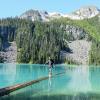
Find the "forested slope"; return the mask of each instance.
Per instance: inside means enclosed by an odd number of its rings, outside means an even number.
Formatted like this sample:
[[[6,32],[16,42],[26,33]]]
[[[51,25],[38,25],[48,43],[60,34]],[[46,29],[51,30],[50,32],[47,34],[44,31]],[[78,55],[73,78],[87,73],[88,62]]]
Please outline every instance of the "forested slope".
[[[49,22],[43,22],[37,21],[33,22],[29,20],[27,20],[16,18],[11,18],[1,19],[0,22],[0,49],[3,50],[2,45],[5,41],[12,42],[12,41],[16,41],[17,45],[17,62],[22,63],[44,63],[49,56],[50,56],[54,59],[56,63],[60,63],[63,62],[60,56],[60,51],[62,50],[69,51],[68,42],[69,41],[73,41],[77,38],[75,38],[75,33],[74,35],[70,32],[67,31],[66,26],[71,26],[73,31],[74,26],[75,28],[79,30],[83,30],[81,31],[86,34],[82,35],[78,35],[80,36],[76,39],[82,40],[80,39],[85,39],[88,41],[92,41],[92,47],[90,53],[90,64],[100,64],[100,28],[99,17],[97,16],[95,17],[90,19],[80,20],[71,20],[67,18],[63,18],[52,20]]]

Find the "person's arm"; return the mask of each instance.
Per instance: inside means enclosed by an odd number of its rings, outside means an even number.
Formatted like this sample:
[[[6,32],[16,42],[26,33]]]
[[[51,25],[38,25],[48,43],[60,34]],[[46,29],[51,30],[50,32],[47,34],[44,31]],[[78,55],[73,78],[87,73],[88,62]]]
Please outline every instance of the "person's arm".
[[[48,64],[49,62],[50,61],[46,61],[45,64]]]

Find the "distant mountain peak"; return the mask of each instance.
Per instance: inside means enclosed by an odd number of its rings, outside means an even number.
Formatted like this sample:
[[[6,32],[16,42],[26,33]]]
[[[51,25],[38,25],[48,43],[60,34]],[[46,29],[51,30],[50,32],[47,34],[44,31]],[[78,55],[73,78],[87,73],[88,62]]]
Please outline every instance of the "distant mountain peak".
[[[80,19],[78,20],[82,19],[91,18],[99,14],[100,12],[100,11],[97,7],[93,6],[86,6],[82,7],[74,12],[68,15],[67,17],[71,18],[72,19]]]
[[[85,6],[81,8],[77,11],[76,12],[76,13],[81,15],[82,16],[87,16],[85,17],[93,16],[97,15],[99,12],[98,8],[94,6]]]
[[[27,11],[20,16],[20,18],[28,19],[33,21],[36,20],[41,20],[41,17],[39,16],[41,16],[38,10],[35,10],[31,9]]]
[[[82,7],[79,9],[69,14],[63,14],[56,12],[49,13],[46,11],[40,11],[31,9],[27,11],[20,16],[20,18],[23,18],[28,19],[33,21],[36,20],[45,21],[49,21],[51,18],[51,20],[57,18],[65,17],[66,19],[66,17],[75,20],[73,19],[77,20],[81,20],[84,19],[91,18],[99,14],[100,14],[100,10],[95,6],[85,6],[83,7]]]

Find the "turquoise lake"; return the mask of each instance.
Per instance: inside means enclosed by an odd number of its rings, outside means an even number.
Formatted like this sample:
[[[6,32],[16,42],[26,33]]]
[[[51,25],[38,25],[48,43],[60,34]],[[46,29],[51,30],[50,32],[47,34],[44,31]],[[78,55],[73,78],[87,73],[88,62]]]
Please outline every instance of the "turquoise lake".
[[[27,87],[16,91],[11,93],[10,95],[2,97],[0,97],[0,100],[100,100],[100,67],[98,66],[84,66],[78,65],[80,66],[68,65],[55,65],[53,69],[52,68],[52,73],[54,76],[57,72],[58,73],[66,71],[66,73],[56,76],[52,78],[47,79],[40,82]],[[31,64],[0,64],[0,88],[11,86],[21,83],[27,82],[43,77],[48,76],[49,71],[47,65]]]

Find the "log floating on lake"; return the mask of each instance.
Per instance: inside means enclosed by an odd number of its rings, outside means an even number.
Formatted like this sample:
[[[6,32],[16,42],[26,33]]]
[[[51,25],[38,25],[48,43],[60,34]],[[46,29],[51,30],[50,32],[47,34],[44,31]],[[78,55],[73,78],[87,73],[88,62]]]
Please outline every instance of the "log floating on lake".
[[[3,96],[10,94],[10,93],[15,91],[19,89],[21,89],[25,87],[29,86],[36,83],[40,82],[44,80],[46,80],[50,78],[49,76],[44,77],[40,78],[39,79],[28,82],[20,84],[18,84],[16,85],[3,88],[0,89],[0,97]],[[66,71],[59,73],[58,73],[54,75],[52,75],[51,78],[56,76],[59,75],[66,73],[64,72]]]

